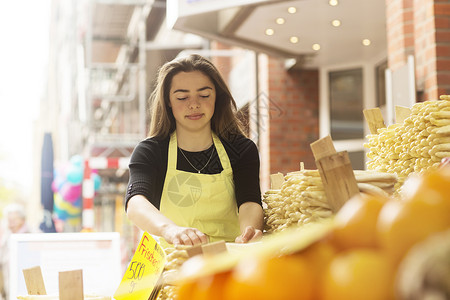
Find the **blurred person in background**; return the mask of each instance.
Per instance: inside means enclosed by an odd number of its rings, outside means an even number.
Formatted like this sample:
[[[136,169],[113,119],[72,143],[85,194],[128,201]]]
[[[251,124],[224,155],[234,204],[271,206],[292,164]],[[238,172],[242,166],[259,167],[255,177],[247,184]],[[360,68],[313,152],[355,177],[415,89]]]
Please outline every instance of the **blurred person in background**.
[[[222,240],[228,242],[245,243],[258,240],[262,236],[263,222],[259,176],[260,163],[258,150],[254,142],[246,137],[238,118],[236,104],[225,82],[216,67],[208,60],[198,55],[192,55],[187,57],[170,61],[161,67],[155,89],[151,97],[152,105],[150,137],[139,143],[132,154],[129,166],[130,176],[125,205],[129,219],[141,229],[155,235],[162,237],[171,244],[193,245]]]
[[[26,215],[24,207],[20,204],[16,203],[6,205],[3,211],[3,222],[2,226],[4,226],[1,238],[0,251],[0,276],[2,279],[0,284],[1,294],[1,299],[9,299],[8,295],[9,291],[8,289],[9,279],[9,241],[11,234],[24,233],[29,233],[31,232],[28,225],[26,221]]]

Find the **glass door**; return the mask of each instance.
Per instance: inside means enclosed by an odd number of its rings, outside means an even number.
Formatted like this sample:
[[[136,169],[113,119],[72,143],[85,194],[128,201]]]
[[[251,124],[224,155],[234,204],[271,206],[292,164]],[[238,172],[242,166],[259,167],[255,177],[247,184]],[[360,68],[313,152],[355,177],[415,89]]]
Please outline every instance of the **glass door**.
[[[363,72],[362,68],[356,68],[347,70],[333,71],[329,72],[329,95],[330,135],[335,143],[342,142],[350,144],[352,141],[364,139],[363,95]],[[363,149],[356,151],[348,151],[351,162],[354,169],[364,169],[364,160],[365,154]]]

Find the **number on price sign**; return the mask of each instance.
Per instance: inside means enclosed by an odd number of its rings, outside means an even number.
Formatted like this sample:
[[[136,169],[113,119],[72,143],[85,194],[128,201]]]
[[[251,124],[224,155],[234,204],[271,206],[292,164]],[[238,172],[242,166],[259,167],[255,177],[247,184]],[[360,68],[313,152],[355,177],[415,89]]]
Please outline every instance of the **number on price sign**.
[[[125,273],[119,286],[114,295],[115,300],[126,300],[130,299],[137,300],[148,300],[149,295],[152,293],[162,272],[166,261],[165,254],[159,244],[155,241],[151,235],[146,232],[144,233],[133,257]]]

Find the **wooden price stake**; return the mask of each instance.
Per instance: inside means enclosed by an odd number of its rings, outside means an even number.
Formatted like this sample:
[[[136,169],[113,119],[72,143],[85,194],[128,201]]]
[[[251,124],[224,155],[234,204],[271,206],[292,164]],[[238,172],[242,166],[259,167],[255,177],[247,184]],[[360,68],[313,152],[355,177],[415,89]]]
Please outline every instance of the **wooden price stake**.
[[[221,241],[214,242],[202,245],[202,249],[203,255],[208,256],[213,256],[220,253],[228,251],[227,250],[225,241],[221,240]]]
[[[328,203],[332,211],[335,213],[341,208],[346,201],[359,192],[355,176],[347,152],[345,151],[337,153],[335,149],[330,136],[327,136],[311,144],[311,148],[316,160],[316,165],[319,171],[323,184]]]
[[[310,145],[312,151],[316,161],[324,157],[325,157],[336,154],[337,153],[333,144],[332,140],[330,136],[327,136],[314,142]]]
[[[59,272],[59,300],[84,300],[83,281],[83,276],[81,268],[80,270],[76,270],[70,271]]]
[[[405,119],[409,117],[411,113],[411,109],[407,107],[401,106],[395,106],[395,119],[396,123],[403,123]]]
[[[369,129],[372,135],[373,134],[378,134],[378,129],[386,127],[381,111],[379,108],[374,108],[372,109],[365,109],[364,108],[363,113],[368,124]]]
[[[284,175],[281,173],[277,173],[275,174],[271,174],[270,176],[271,188],[272,190],[276,190],[281,189],[282,184],[285,182]]]
[[[23,269],[23,273],[27,289],[28,294],[31,295],[47,295],[41,269],[39,265],[35,267],[27,269]]]
[[[193,257],[197,255],[202,255],[203,253],[202,245],[196,245],[194,246],[193,246],[186,248],[186,252],[187,252],[189,258]]]
[[[221,240],[222,241],[213,242],[205,244],[197,245],[187,248],[186,249],[186,253],[187,251],[189,257],[192,257],[197,255],[212,256],[227,251],[227,249],[225,241]]]
[[[162,276],[161,276],[166,260],[165,252],[152,236],[145,231],[133,257],[127,268],[120,284],[114,295],[114,299],[119,300],[141,300],[156,299],[157,296],[162,284]]]

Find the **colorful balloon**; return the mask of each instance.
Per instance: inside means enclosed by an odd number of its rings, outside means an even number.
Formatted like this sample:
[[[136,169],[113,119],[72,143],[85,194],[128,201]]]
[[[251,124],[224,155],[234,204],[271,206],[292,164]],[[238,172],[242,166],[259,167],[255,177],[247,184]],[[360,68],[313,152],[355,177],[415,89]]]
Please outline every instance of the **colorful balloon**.
[[[54,212],[58,219],[65,221],[66,220],[68,215],[66,211],[62,208],[64,201],[59,193],[55,193],[54,196]]]
[[[76,216],[78,217],[69,217],[67,220],[68,224],[74,227],[82,226],[81,225],[81,216]]]
[[[59,167],[61,168],[55,168],[54,171],[54,178],[52,184],[52,189],[54,193],[55,193],[59,192],[62,186],[66,181],[66,177],[63,168]]]
[[[80,155],[75,155],[71,157],[70,160],[71,165],[78,167],[84,168],[83,167],[83,161],[84,161],[82,156]]]
[[[80,196],[75,202],[71,203],[73,207],[80,208],[81,208],[82,204],[82,197]]]
[[[71,203],[75,202],[78,198],[80,198],[82,192],[82,188],[81,184],[74,185],[69,182],[67,182],[60,188],[60,193],[63,199]]]
[[[94,185],[94,191],[98,191],[101,185],[101,180],[102,182],[100,175],[97,174],[99,173],[92,173],[91,176],[92,181],[93,179]]]
[[[73,165],[71,165],[68,170],[67,175],[67,181],[74,185],[76,185],[81,184],[81,183],[83,179],[83,168],[79,166]]]

